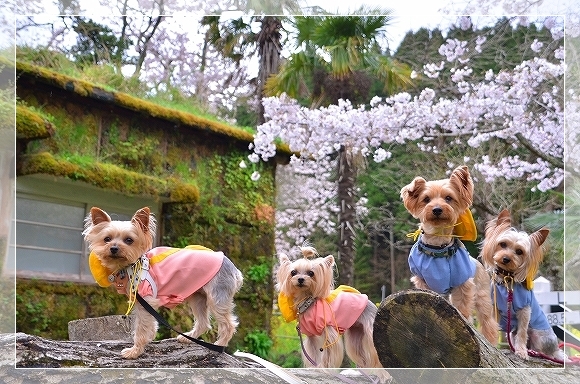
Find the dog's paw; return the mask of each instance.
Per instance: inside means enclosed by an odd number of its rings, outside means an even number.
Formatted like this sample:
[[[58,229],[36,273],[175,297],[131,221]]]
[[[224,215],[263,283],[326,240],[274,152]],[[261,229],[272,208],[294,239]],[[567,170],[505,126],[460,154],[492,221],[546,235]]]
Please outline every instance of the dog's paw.
[[[178,335],[177,337],[177,341],[181,343],[188,344],[190,344],[194,342],[182,335]],[[194,338],[192,332],[188,332],[186,333],[183,334]]]
[[[528,354],[527,349],[516,349],[515,352],[516,355],[521,358],[525,360],[528,360],[529,358]]]
[[[384,370],[378,374],[377,375],[379,379],[379,382],[382,383],[389,384],[393,382],[393,377],[385,370]]]
[[[144,350],[145,349],[134,346],[130,348],[124,348],[121,352],[121,356],[126,359],[135,359],[141,355],[144,351]]]

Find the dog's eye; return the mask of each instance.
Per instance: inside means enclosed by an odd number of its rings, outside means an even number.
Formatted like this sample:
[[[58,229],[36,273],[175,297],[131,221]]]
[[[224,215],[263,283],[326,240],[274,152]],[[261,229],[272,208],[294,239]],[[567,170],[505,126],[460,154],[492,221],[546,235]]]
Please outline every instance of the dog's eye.
[[[429,197],[425,197],[423,200],[424,203],[429,203],[430,202],[430,198]]]
[[[129,245],[133,244],[134,240],[131,238],[126,238],[124,241],[125,243]]]
[[[310,271],[307,272],[307,275],[310,277],[314,277],[314,272],[310,270]]]
[[[445,199],[446,202],[450,202],[454,200],[453,199],[451,196],[446,196]]]
[[[295,270],[293,270],[290,272],[291,276],[295,276],[297,273],[297,271]]]
[[[515,253],[518,255],[522,255],[523,253],[524,252],[520,249],[516,249]]]
[[[500,242],[499,244],[501,248],[506,248],[507,246],[508,245],[504,242]]]
[[[108,236],[104,238],[104,242],[107,243],[111,241],[111,237]]]

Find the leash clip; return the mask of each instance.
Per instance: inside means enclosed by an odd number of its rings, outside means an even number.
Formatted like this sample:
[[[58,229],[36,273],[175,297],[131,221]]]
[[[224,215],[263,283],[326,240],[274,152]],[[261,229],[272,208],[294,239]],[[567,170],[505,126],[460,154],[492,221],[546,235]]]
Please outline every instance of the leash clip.
[[[514,280],[512,276],[504,276],[504,283],[506,287],[509,291],[513,291],[513,286]]]

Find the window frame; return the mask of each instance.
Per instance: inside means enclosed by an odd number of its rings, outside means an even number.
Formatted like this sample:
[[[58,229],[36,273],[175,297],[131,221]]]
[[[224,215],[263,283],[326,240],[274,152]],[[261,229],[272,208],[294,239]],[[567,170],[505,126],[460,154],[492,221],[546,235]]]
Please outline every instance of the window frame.
[[[85,183],[43,175],[32,175],[28,176],[18,176],[16,183],[16,205],[20,199],[26,199],[75,207],[84,207],[83,223],[90,211],[91,207],[96,206],[106,211],[112,215],[119,214],[131,217],[137,209],[148,206],[154,214],[160,210],[161,202],[150,197],[136,196],[128,196],[112,191],[103,190]],[[12,240],[16,244],[12,244],[15,254],[13,269],[17,278],[37,279],[51,281],[65,281],[96,284],[90,272],[88,265],[88,248],[84,238],[81,243],[81,248],[78,252],[65,249],[54,249],[60,252],[76,254],[80,259],[80,267],[78,273],[57,273],[38,270],[19,270],[17,261],[19,249],[54,250],[50,247],[43,247],[18,244],[18,234],[16,230],[16,223],[22,223],[15,212],[12,225],[15,235]],[[35,223],[52,228],[75,229],[77,226],[68,226],[61,224]],[[82,228],[79,228],[79,236],[81,236]],[[35,221],[28,223],[34,225]]]

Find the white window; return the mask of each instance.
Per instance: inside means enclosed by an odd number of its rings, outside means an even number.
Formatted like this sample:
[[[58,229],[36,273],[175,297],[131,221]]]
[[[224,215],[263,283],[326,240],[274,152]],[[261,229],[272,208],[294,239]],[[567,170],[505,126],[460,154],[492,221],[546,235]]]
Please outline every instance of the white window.
[[[84,220],[93,205],[106,210],[113,220],[130,220],[136,209],[146,206],[156,207],[136,199],[130,207],[118,206],[118,202],[122,204],[126,198],[100,190],[95,197],[95,190],[78,183],[74,189],[70,189],[70,181],[63,184],[56,182],[57,188],[44,180],[43,185],[48,188],[38,188],[37,180],[27,178],[25,182],[17,179],[16,212],[13,229],[15,229],[16,273],[17,277],[36,278],[47,280],[76,281],[94,283],[88,264],[88,251],[82,235]]]

